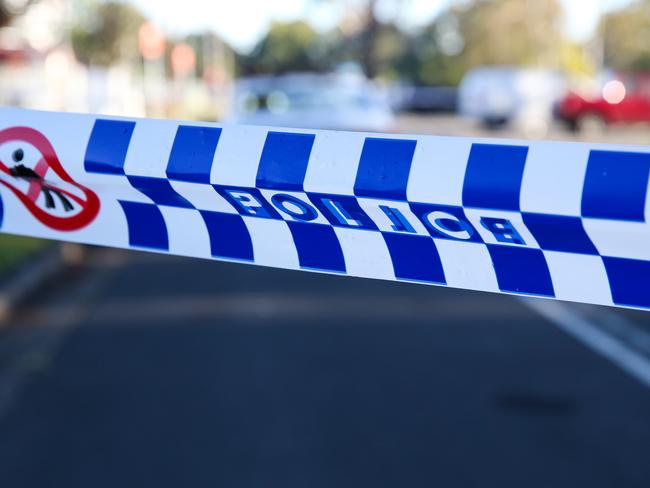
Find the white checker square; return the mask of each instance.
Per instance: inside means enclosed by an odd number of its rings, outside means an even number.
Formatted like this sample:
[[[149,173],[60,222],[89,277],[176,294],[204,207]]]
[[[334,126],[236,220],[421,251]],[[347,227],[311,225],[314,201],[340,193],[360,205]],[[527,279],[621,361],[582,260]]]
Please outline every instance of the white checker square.
[[[537,142],[530,146],[523,175],[520,196],[520,207],[522,211],[571,216],[580,216],[582,193],[590,147],[586,144],[553,142]]]
[[[486,246],[482,244],[457,240],[433,239],[440,256],[447,285],[453,287],[484,291],[498,292],[499,290],[496,274],[490,255]]]
[[[78,230],[73,233],[67,233],[63,236],[59,235],[58,239],[69,240],[74,234],[74,240],[90,244],[94,244],[104,246],[129,247],[129,242],[128,223],[122,207],[118,201],[111,199],[102,199],[100,211],[95,219],[88,226]]]
[[[249,187],[255,187],[259,163],[268,131],[266,128],[253,126],[225,125],[222,130],[216,149],[211,169],[210,182],[216,184]]]
[[[256,264],[289,269],[299,269],[299,262],[297,250],[291,233],[286,222],[280,220],[250,217],[242,217],[249,231],[251,238],[253,247],[254,261]]]
[[[174,180],[168,180],[173,189],[190,202],[196,208],[200,210],[205,210],[236,214],[237,210],[210,185],[206,184],[176,181]]]
[[[85,180],[84,184],[93,190],[100,198],[102,202],[108,199],[123,200],[144,203],[153,203],[152,199],[131,185],[126,176],[122,175],[100,174],[90,173]]]
[[[471,147],[471,141],[465,138],[443,137],[427,137],[418,139],[410,171],[407,189],[407,197],[409,201],[416,202],[453,205],[462,206],[462,191],[469,154]]]
[[[303,185],[304,191],[347,195],[353,195],[357,171],[365,138],[365,134],[334,131],[324,131],[317,134],[312,149]]]
[[[178,126],[178,123],[171,121],[153,120],[139,120],[136,124],[132,134],[124,165],[125,174],[132,176],[145,176],[163,178],[167,178],[166,171],[168,162]]]
[[[650,223],[608,220],[583,218],[583,227],[598,251],[600,255],[605,256],[618,257],[643,260],[650,260]]]
[[[599,256],[549,251],[543,251],[552,279],[555,296],[559,299],[571,301],[613,305],[607,274],[602,260]]]
[[[210,243],[209,235],[204,221],[199,212],[192,209],[163,206],[158,206],[163,216],[167,229],[169,244],[169,252],[178,255],[207,258],[211,256]]]
[[[370,231],[336,227],[334,229],[343,252],[346,268],[346,273],[353,276],[395,280],[395,276],[391,258],[385,241],[381,233],[374,231]]]

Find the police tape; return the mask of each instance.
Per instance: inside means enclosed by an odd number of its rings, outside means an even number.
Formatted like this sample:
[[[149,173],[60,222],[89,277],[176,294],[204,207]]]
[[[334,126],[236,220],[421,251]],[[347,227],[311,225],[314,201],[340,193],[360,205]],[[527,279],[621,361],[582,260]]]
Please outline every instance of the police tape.
[[[454,137],[391,135],[224,125],[45,112],[0,108],[0,231],[75,242],[364,277],[451,286],[466,289],[550,297],[579,302],[650,309],[650,201],[649,197],[650,147],[551,142],[503,141]]]

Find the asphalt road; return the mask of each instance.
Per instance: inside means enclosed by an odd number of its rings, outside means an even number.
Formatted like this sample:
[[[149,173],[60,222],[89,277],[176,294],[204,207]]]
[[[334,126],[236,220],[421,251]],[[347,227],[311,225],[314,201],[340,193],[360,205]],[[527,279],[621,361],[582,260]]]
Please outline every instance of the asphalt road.
[[[0,486],[5,487],[302,487],[524,486],[529,487],[650,487],[650,314],[577,305],[554,310],[552,301],[527,303],[517,298],[434,287],[314,274],[133,252],[97,249],[80,265],[71,267],[36,294],[0,331]],[[415,120],[440,133],[458,120]]]
[[[7,487],[224,486],[231,487],[486,486],[569,487],[649,486],[650,390],[641,382],[542,318],[516,298],[432,287],[295,272],[124,251],[96,251],[86,265],[68,272],[27,304],[0,336],[0,481]]]

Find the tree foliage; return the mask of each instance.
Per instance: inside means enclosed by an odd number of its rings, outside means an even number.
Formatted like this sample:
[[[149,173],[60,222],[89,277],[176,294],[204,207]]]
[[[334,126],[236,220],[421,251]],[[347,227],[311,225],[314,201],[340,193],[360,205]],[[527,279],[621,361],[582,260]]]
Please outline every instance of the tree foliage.
[[[120,61],[127,61],[135,59],[139,56],[138,41],[138,30],[145,18],[139,10],[127,3],[111,2],[92,4],[80,22],[73,26],[71,30],[71,41],[77,57],[82,63],[107,66]]]
[[[275,73],[300,70],[329,69],[344,61],[357,61],[370,77],[399,78],[422,84],[457,84],[467,70],[482,64],[535,65],[557,67],[561,63],[562,41],[559,24],[561,11],[557,0],[469,0],[459,5],[455,4],[418,32],[408,33],[401,30],[393,23],[379,22],[371,13],[376,2],[369,1],[364,26],[356,32],[345,35],[338,31],[321,38],[304,22],[276,23],[250,56],[244,57],[244,61],[249,68],[254,67],[259,71]]]
[[[468,67],[480,64],[549,65],[557,64],[557,54],[561,43],[560,24],[561,8],[556,0],[475,0],[461,9],[451,11],[458,19],[459,31],[464,43],[464,48],[461,54],[464,64]]]
[[[478,65],[491,64],[522,65],[557,67],[582,63],[581,50],[563,40],[560,31],[561,10],[558,0],[467,0],[455,2],[427,25],[415,32],[402,30],[394,23],[379,20],[376,15],[377,0],[365,0],[358,4],[354,18],[360,23],[357,29],[337,28],[325,34],[318,33],[305,21],[273,22],[266,34],[249,54],[237,56],[239,68],[242,74],[329,70],[344,62],[356,61],[370,77],[405,80],[420,84],[457,84],[466,71]],[[137,31],[144,18],[133,6],[116,1],[84,0],[90,6],[89,13],[72,31],[73,46],[80,60],[89,64],[108,65],[120,60],[134,59],[138,56]],[[649,62],[650,40],[639,42],[639,36],[650,31],[650,0],[640,0],[638,5],[629,13],[613,15],[607,18],[607,50],[612,53],[628,52],[620,64]]]
[[[259,72],[282,73],[293,71],[317,70],[322,68],[323,57],[319,55],[320,43],[318,34],[309,24],[303,21],[294,21],[292,22],[273,22],[268,32],[248,56],[242,57],[241,61],[244,71],[251,72]]]
[[[650,70],[650,0],[641,0],[621,10],[606,15],[602,20],[600,26],[600,33],[603,44],[603,55],[605,64],[613,68],[624,70]]]

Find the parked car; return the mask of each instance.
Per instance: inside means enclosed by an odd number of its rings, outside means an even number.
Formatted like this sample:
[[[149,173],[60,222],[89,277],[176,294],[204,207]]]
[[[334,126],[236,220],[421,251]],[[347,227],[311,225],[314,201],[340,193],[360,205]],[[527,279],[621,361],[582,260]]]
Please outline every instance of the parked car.
[[[490,128],[511,124],[519,126],[526,131],[546,131],[553,117],[553,108],[566,91],[566,79],[560,72],[552,70],[502,66],[485,66],[474,69],[467,73],[461,82],[458,95],[459,113],[464,116],[477,119]]]
[[[617,73],[609,71],[601,73],[591,84],[568,92],[558,105],[557,112],[558,117],[566,123],[570,129],[578,131],[602,128],[610,124],[650,122],[650,73]]]
[[[385,93],[378,87],[361,75],[350,73],[317,74],[313,73],[297,73],[278,76],[259,76],[240,79],[235,85],[232,109],[227,121],[245,124],[279,126],[302,128],[371,131],[394,131],[394,116]]]
[[[449,86],[428,86],[406,85],[398,85],[392,89],[392,93],[394,102],[393,106],[400,111],[405,112],[430,113],[439,113],[456,112],[457,108],[458,88]]]

